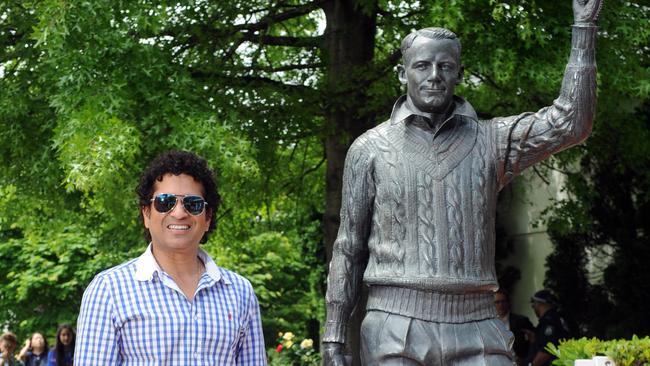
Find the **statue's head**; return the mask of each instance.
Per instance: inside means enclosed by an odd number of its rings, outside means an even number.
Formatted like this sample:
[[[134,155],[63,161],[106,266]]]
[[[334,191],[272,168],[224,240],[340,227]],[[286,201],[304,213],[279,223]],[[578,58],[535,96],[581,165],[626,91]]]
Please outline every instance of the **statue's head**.
[[[444,113],[452,102],[455,88],[462,81],[463,75],[463,67],[460,62],[461,46],[459,39],[453,32],[443,28],[425,28],[414,32],[404,38],[401,45],[402,59],[403,64],[398,66],[398,76],[401,83],[407,85],[407,97],[413,106],[423,112],[432,113]]]

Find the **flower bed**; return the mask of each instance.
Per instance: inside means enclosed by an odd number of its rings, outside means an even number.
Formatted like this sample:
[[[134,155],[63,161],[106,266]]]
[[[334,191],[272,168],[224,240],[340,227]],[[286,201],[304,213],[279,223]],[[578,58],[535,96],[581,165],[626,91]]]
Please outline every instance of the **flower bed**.
[[[319,366],[321,362],[321,358],[314,348],[313,340],[309,338],[304,338],[298,343],[299,338],[295,336],[292,332],[287,332],[283,333],[279,333],[277,341],[278,345],[273,349],[269,349],[267,353],[269,357],[269,366]]]

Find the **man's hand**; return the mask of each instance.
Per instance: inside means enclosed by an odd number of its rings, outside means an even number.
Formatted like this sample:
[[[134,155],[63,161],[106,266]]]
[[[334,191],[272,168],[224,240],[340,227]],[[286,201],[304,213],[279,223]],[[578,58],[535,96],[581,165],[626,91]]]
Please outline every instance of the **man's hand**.
[[[573,0],[573,6],[574,20],[576,25],[595,25],[598,15],[601,9],[603,0]]]
[[[536,335],[534,331],[527,329],[522,329],[524,333],[526,341],[527,340],[530,344],[535,343],[536,339]]]
[[[323,366],[345,366],[345,361],[343,353],[343,344],[339,343],[331,342],[324,342],[322,351],[323,357]]]

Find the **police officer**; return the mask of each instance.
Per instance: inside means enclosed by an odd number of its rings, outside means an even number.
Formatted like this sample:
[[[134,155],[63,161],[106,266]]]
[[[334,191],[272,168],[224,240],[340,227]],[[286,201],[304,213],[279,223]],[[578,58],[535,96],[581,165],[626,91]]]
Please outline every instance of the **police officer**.
[[[557,298],[547,289],[536,292],[531,298],[531,304],[539,320],[539,322],[534,333],[530,332],[527,333],[529,340],[532,344],[531,351],[528,357],[529,361],[528,366],[550,366],[555,357],[546,351],[545,348],[548,342],[558,346],[560,339],[566,339],[570,337],[570,330],[567,321],[557,312]]]

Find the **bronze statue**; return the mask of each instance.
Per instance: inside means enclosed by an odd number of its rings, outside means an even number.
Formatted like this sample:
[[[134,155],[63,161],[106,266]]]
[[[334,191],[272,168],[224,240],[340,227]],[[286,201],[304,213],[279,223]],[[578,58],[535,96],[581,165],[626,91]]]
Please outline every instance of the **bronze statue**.
[[[407,95],[397,99],[389,120],[366,132],[353,143],[347,154],[344,173],[341,222],[330,265],[327,294],[327,320],[323,343],[324,365],[345,365],[343,354],[348,319],[357,299],[362,282],[369,287],[366,315],[361,326],[361,358],[363,365],[513,365],[512,335],[496,317],[493,294],[498,288],[494,262],[494,222],[498,191],[524,169],[560,151],[583,141],[591,131],[596,102],[595,23],[602,0],[573,0],[574,20],[571,52],[559,96],[552,105],[536,112],[479,121],[472,106],[453,92],[462,79],[461,46],[455,34],[443,28],[425,28],[409,34],[402,42],[403,65],[398,66],[399,81],[407,85]]]

